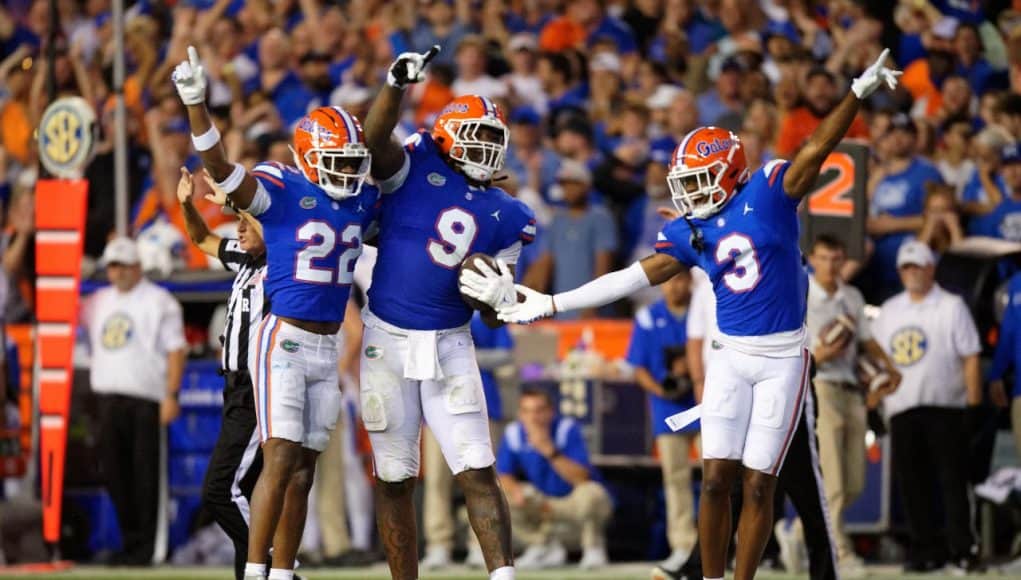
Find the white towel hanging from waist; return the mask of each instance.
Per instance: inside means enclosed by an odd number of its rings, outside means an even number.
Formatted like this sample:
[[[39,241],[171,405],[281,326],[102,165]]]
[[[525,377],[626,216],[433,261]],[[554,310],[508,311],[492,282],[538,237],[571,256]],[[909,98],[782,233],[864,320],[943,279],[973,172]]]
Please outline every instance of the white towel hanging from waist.
[[[407,332],[407,354],[404,367],[404,377],[412,380],[442,380],[444,376],[438,357],[438,332],[434,330],[426,331],[411,330]]]

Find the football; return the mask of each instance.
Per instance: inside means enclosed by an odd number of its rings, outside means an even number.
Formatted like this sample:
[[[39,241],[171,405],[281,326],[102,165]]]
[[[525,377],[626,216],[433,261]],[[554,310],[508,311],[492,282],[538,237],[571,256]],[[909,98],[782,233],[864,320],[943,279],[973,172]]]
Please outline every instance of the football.
[[[467,257],[462,263],[458,273],[459,278],[462,270],[467,269],[480,274],[481,272],[476,264],[476,260],[486,263],[493,271],[497,271],[497,264],[495,259],[491,256],[481,253],[476,253]],[[492,313],[493,309],[488,305],[481,302],[462,293],[461,296],[463,301],[470,307],[483,313]]]
[[[841,314],[824,326],[819,335],[820,340],[824,345],[829,346],[837,344],[845,345],[854,337],[856,325],[853,318],[845,314]]]
[[[492,271],[498,271],[496,259],[491,256],[481,253],[476,253],[467,257],[462,263],[457,275],[460,279],[461,270],[468,269],[476,273],[482,273],[479,269],[476,261],[479,260],[486,263]],[[493,313],[494,309],[483,303],[462,293],[461,294],[462,300],[470,307],[475,310],[478,310],[484,314]],[[517,291],[516,297],[518,302],[524,301],[524,295]]]
[[[857,364],[857,368],[859,380],[866,392],[873,391],[877,389],[888,385],[891,379],[890,375],[886,371],[883,366],[867,355],[863,355],[858,358]]]

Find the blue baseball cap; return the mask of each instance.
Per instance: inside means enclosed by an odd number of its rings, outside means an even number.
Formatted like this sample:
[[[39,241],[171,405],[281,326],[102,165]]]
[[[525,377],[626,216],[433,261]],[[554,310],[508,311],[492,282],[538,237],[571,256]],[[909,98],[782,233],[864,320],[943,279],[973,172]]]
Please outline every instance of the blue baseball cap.
[[[664,165],[669,165],[674,151],[677,145],[672,138],[666,137],[654,140],[650,145],[649,156],[650,162],[658,163]]]
[[[165,122],[161,127],[161,131],[164,133],[184,133],[186,134],[190,133],[190,128],[188,122],[182,117],[173,117]]]
[[[510,123],[515,124],[523,124],[536,126],[540,124],[541,118],[537,111],[533,107],[526,105],[515,108],[511,113],[509,119]]]
[[[1001,151],[1001,163],[1006,164],[1017,163],[1021,162],[1021,144],[1015,142],[1005,146]]]

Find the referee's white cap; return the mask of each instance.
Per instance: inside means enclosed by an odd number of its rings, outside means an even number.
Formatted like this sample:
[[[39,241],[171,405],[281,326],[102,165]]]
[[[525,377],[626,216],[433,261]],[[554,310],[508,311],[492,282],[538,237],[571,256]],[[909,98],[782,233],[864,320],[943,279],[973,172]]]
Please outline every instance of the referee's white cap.
[[[900,268],[906,265],[926,266],[933,265],[935,261],[934,256],[929,246],[922,242],[917,240],[910,240],[901,245],[898,251],[896,263],[897,267]]]
[[[100,261],[104,267],[112,263],[127,265],[136,265],[140,263],[140,258],[136,243],[133,239],[126,237],[116,237],[108,242],[105,248]]]

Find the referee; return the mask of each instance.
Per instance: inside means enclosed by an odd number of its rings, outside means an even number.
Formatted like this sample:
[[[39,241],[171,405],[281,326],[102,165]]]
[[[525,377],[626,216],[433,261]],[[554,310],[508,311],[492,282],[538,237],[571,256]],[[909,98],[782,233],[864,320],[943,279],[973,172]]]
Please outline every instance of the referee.
[[[265,247],[259,222],[245,212],[239,212],[238,241],[213,235],[191,201],[194,187],[192,176],[183,167],[177,193],[190,239],[206,254],[217,257],[227,269],[237,273],[232,286],[225,328],[220,339],[222,347],[221,372],[225,376],[224,403],[221,430],[210,460],[203,487],[204,502],[216,521],[232,540],[235,550],[235,578],[242,580],[248,547],[249,499],[260,472],[262,462],[256,423],[252,383],[247,364],[250,336],[269,309],[269,302],[264,300],[263,282],[266,272]],[[227,197],[210,183],[214,193],[205,197],[223,206]]]

